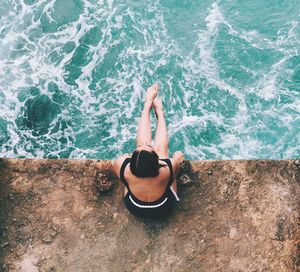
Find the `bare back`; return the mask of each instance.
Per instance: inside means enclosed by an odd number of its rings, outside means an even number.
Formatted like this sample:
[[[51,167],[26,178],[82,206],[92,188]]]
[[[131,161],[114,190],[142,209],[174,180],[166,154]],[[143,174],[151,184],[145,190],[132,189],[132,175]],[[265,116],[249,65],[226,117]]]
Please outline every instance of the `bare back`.
[[[134,195],[138,198],[143,201],[154,201],[160,198],[163,193],[165,192],[166,188],[170,175],[170,170],[168,166],[164,161],[159,161],[164,166],[159,169],[159,174],[157,177],[153,177],[141,178],[134,176],[131,172],[129,165],[126,166],[124,173],[125,178],[129,185],[130,189]],[[173,182],[172,186],[176,193],[177,191],[176,182]],[[125,186],[124,194],[125,196],[128,190]],[[172,158],[171,161],[172,163]]]

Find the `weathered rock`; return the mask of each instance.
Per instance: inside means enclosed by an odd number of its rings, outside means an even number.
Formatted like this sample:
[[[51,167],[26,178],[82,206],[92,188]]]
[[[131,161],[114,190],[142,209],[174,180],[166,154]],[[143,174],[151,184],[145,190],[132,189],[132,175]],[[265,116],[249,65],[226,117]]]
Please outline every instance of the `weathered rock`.
[[[25,264],[35,271],[173,271],[222,271],[226,272],[237,271],[249,272],[256,271],[285,272],[300,271],[300,245],[299,210],[300,188],[299,160],[275,161],[214,161],[184,162],[178,174],[178,193],[180,201],[172,214],[162,222],[136,218],[126,210],[122,201],[123,195],[123,188],[110,171],[110,161],[84,160],[1,159],[0,167],[0,270],[12,272],[21,271]]]
[[[179,183],[183,185],[188,185],[192,183],[192,181],[190,177],[188,175],[184,174],[180,176],[179,179]]]
[[[50,235],[46,235],[48,236],[43,237],[42,241],[46,244],[51,244],[53,240],[52,236]]]
[[[102,172],[98,171],[95,178],[95,185],[97,188],[101,193],[105,193],[111,191],[113,188],[113,184],[112,175],[107,170]]]
[[[9,242],[5,242],[1,244],[0,247],[3,248],[9,245]]]

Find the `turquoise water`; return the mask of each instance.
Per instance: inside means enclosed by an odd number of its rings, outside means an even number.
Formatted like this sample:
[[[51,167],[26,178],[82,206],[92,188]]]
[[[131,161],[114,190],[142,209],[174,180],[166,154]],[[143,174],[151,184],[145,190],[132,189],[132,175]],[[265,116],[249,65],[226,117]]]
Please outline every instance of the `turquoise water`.
[[[300,157],[300,6],[298,0],[250,1],[195,1],[173,0],[158,1],[40,0],[0,0],[0,135],[1,157],[99,158],[110,159],[122,153],[131,152],[134,148],[137,123],[146,88],[154,82],[159,82],[166,111],[171,151],[182,150],[188,159],[245,159],[260,158],[279,159]]]

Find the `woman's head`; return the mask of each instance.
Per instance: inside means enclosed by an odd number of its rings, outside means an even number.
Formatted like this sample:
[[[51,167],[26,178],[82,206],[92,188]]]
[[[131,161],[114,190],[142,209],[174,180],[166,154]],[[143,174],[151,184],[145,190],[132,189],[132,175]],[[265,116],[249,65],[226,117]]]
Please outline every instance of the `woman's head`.
[[[153,149],[149,147],[148,147],[144,149],[137,149],[133,152],[130,163],[130,169],[133,175],[137,176],[138,177],[155,177],[159,175],[159,170],[160,166],[159,161],[159,157]]]

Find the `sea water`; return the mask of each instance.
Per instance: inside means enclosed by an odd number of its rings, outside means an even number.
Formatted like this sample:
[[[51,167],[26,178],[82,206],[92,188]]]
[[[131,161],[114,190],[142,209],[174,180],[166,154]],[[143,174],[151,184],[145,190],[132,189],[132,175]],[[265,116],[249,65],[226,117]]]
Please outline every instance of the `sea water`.
[[[299,0],[248,1],[236,0],[215,1],[211,0],[165,0],[161,1],[129,0],[109,1],[89,0],[0,0],[0,139],[1,157],[89,158],[110,159],[134,149],[137,124],[143,105],[146,89],[155,82],[160,83],[160,95],[163,100],[168,128],[170,153],[181,149],[188,159],[251,159],[255,158],[280,159],[300,157],[300,5]],[[155,130],[155,118],[152,112],[152,129]]]

